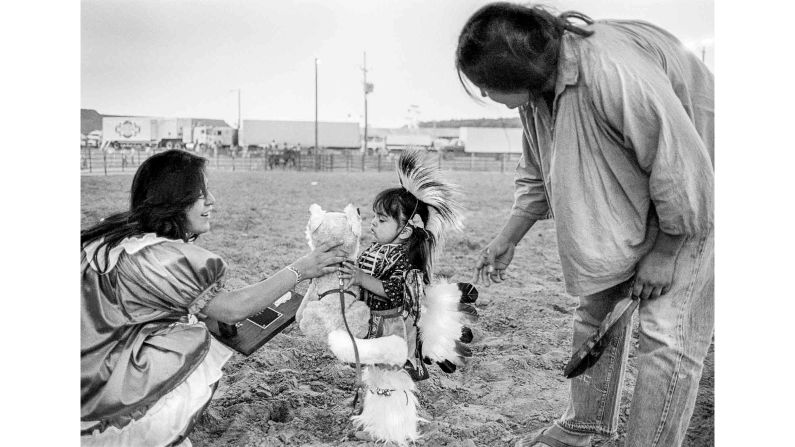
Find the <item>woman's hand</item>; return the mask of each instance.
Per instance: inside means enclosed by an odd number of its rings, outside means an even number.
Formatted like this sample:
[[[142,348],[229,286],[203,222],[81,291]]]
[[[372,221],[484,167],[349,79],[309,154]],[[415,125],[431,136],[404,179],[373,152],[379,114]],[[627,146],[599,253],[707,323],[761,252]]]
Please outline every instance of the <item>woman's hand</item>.
[[[490,286],[491,282],[498,283],[504,281],[504,272],[512,260],[515,248],[515,244],[510,241],[502,235],[497,235],[486,247],[481,253],[476,262],[473,283],[477,284],[481,279],[486,287]]]
[[[351,260],[346,260],[340,269],[340,277],[345,279],[344,288],[346,290],[355,285],[361,285],[365,274],[362,270],[355,266],[355,265]]]
[[[316,247],[313,251],[294,262],[292,266],[300,272],[303,279],[309,279],[314,278],[337,271],[337,265],[347,259],[346,253],[338,248],[343,242],[338,242],[334,243],[324,242]]]

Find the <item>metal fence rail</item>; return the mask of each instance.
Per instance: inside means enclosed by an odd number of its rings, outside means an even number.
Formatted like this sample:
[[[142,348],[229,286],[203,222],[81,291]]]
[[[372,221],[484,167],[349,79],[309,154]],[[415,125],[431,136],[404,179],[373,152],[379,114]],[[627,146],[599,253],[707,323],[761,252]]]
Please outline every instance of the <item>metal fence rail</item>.
[[[369,172],[392,171],[397,158],[395,154],[385,155],[364,155],[358,152],[336,152],[319,155],[302,154],[291,157],[271,157],[256,155],[241,157],[233,157],[226,155],[209,156],[203,155],[208,161],[208,170],[253,171],[286,170],[318,172]],[[433,157],[442,170],[469,171],[489,171],[512,172],[520,154],[472,154],[429,152],[429,157]],[[141,163],[152,154],[142,151],[135,151],[107,153],[96,148],[85,148],[81,149],[81,174],[111,174],[135,171]]]

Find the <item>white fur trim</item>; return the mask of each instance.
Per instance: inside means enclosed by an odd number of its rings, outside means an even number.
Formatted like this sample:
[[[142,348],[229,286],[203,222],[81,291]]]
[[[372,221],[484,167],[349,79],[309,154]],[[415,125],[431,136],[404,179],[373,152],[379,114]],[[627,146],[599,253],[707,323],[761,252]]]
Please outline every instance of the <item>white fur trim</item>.
[[[408,348],[405,340],[395,334],[390,336],[371,339],[356,339],[356,344],[358,348],[359,360],[361,364],[385,364],[398,366],[402,367],[406,361]],[[348,363],[353,363],[356,361],[352,342],[347,331],[338,329],[329,333],[328,338],[328,343],[331,350],[340,361]]]
[[[376,367],[366,367],[363,374],[363,381],[365,385],[363,411],[361,415],[351,417],[354,425],[367,433],[373,438],[382,442],[391,442],[401,446],[405,446],[419,438],[417,426],[420,419],[417,415],[417,399],[414,394],[415,386],[409,375],[403,370],[389,370]],[[387,395],[383,393],[379,394],[377,390],[390,390]]]
[[[418,323],[423,355],[428,357],[435,361],[441,362],[448,360],[460,366],[462,365],[461,359],[455,350],[456,340],[460,340],[463,324],[467,317],[458,310],[461,294],[456,283],[448,283],[444,281],[439,281],[426,288],[425,298],[423,302],[422,317]]]

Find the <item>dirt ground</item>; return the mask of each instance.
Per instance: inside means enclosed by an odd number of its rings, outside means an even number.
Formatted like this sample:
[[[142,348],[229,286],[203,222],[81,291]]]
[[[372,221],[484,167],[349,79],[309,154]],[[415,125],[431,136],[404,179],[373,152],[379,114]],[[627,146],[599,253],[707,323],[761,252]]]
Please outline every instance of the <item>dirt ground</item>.
[[[539,222],[519,245],[506,282],[481,290],[476,304],[481,318],[473,327],[473,360],[449,376],[433,366],[430,379],[418,384],[422,435],[417,446],[511,446],[519,434],[548,425],[565,410],[568,387],[561,370],[570,357],[571,318],[577,299],[565,294],[552,221]],[[248,358],[236,353],[224,368],[225,374],[211,402],[190,438],[195,446],[366,446],[374,444],[354,439],[350,419],[354,380],[353,369],[338,363],[324,347],[311,343],[294,324]],[[377,192],[396,183],[395,173],[305,173],[273,172],[210,173],[210,186],[217,199],[217,211],[210,234],[200,237],[199,244],[223,256],[229,265],[228,288],[247,285],[275,272],[307,251],[304,232],[310,204],[317,203],[328,210],[341,210],[348,202],[359,206],[365,223],[373,216],[369,205]],[[451,237],[436,271],[458,281],[469,281],[474,259],[506,219],[512,202],[511,174],[450,172],[447,177],[463,186],[466,211],[466,232]],[[82,177],[81,223],[83,227],[126,205],[131,176]],[[701,447],[714,446],[713,417],[714,356],[711,348],[706,364],[697,403],[684,446]],[[595,446],[621,446],[636,373],[634,349],[630,354],[618,439],[596,439]]]

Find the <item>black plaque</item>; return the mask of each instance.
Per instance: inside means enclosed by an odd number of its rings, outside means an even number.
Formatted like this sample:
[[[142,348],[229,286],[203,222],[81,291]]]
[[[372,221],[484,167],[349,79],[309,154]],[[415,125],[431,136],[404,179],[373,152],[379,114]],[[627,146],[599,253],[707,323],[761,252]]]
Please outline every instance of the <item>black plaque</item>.
[[[295,315],[304,296],[292,291],[290,299],[276,307],[268,307],[261,312],[233,325],[226,325],[210,318],[205,319],[205,323],[212,334],[221,342],[244,355],[248,356],[266,343],[273,337],[295,321]]]

